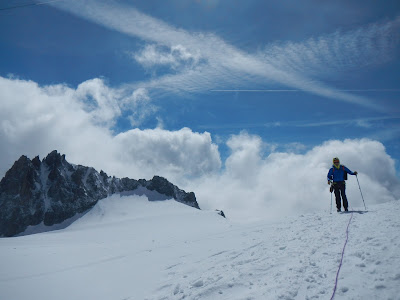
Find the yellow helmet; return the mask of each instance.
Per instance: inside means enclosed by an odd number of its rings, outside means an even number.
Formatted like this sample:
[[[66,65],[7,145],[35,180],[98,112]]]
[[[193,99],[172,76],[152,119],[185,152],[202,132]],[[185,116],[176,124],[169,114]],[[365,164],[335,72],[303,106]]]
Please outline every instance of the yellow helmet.
[[[338,163],[340,163],[340,161],[338,157],[334,157],[333,160],[333,164],[335,164],[335,162]]]

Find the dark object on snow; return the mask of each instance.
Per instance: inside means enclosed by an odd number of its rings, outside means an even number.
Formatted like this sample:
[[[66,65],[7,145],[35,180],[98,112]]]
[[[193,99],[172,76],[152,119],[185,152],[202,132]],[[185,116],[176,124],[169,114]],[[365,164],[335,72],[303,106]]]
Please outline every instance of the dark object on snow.
[[[30,225],[34,226],[43,223],[46,227],[61,223],[92,208],[99,200],[116,193],[129,193],[142,195],[148,193],[152,195],[151,200],[157,200],[174,199],[179,202],[199,209],[194,192],[187,193],[160,176],[154,176],[152,180],[141,179],[137,180],[126,178],[121,179],[109,176],[103,171],[98,172],[93,168],[80,165],[74,165],[67,162],[64,155],[60,155],[57,151],[53,151],[44,159],[40,161],[38,156],[31,160],[25,156],[21,156],[7,173],[0,183],[0,237],[10,237],[24,232]]]
[[[226,218],[226,217],[223,211],[221,210],[216,210],[219,215],[225,218]]]

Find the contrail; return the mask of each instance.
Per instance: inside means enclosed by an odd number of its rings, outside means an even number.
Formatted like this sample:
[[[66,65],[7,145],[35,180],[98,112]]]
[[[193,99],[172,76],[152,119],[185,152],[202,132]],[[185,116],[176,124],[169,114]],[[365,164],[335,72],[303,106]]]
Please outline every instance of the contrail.
[[[147,43],[160,45],[170,48],[180,44],[187,52],[198,55],[203,63],[192,68],[185,67],[180,71],[162,75],[138,84],[143,88],[163,90],[170,93],[187,92],[191,93],[218,92],[238,92],[291,93],[307,92],[325,98],[343,101],[363,106],[378,111],[386,111],[385,107],[368,98],[360,92],[356,93],[349,93],[337,90],[323,83],[306,76],[302,70],[306,68],[303,63],[311,55],[314,68],[318,71],[327,64],[325,57],[329,58],[327,66],[341,66],[342,62],[352,61],[353,57],[360,57],[365,58],[387,56],[387,52],[392,49],[396,50],[397,44],[390,41],[397,41],[400,22],[399,18],[393,21],[360,28],[344,34],[338,32],[334,34],[320,37],[316,43],[314,39],[298,44],[289,43],[281,48],[272,48],[263,55],[249,53],[238,48],[212,33],[196,33],[175,27],[163,21],[142,13],[134,7],[120,2],[101,0],[72,0],[60,1],[55,7],[69,12],[105,27],[143,40]],[[270,82],[288,88],[284,90],[217,89],[217,87],[250,87],[266,85]],[[353,47],[348,45],[364,45],[366,40],[372,49],[364,57],[360,53],[365,48]],[[287,54],[289,61],[279,58],[279,53]],[[383,49],[374,46],[377,40]],[[340,56],[338,62],[337,55],[344,51],[344,55]],[[324,50],[327,46],[331,47],[333,51]],[[139,86],[133,83],[133,87]],[[291,60],[295,62],[294,67]]]
[[[210,90],[210,92],[312,92],[308,90],[288,89],[212,89],[214,90]],[[346,92],[400,92],[400,89],[340,89],[335,91]]]
[[[0,11],[7,10],[15,9],[20,8],[32,6],[35,6],[47,4],[60,1],[64,1],[62,0],[49,0],[51,1],[39,2],[35,2],[23,4],[12,6],[1,8],[0,7]]]

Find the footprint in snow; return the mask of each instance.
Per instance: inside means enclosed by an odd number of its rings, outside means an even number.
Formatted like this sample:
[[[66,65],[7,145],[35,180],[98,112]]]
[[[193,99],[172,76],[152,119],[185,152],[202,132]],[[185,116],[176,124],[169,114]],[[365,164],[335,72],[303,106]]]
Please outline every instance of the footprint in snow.
[[[183,291],[180,287],[180,284],[177,284],[175,287],[173,294],[176,295],[179,293],[183,293]]]
[[[192,284],[192,287],[194,287],[198,288],[203,286],[204,285],[204,281],[203,280],[199,280]]]
[[[380,290],[384,289],[387,287],[385,285],[381,284],[380,285],[376,285],[375,288],[375,289]]]
[[[393,280],[400,280],[400,273],[396,274],[393,278]]]
[[[182,263],[176,263],[178,264],[174,264],[169,266],[165,268],[165,270],[169,270],[176,267],[177,266],[178,266]]]

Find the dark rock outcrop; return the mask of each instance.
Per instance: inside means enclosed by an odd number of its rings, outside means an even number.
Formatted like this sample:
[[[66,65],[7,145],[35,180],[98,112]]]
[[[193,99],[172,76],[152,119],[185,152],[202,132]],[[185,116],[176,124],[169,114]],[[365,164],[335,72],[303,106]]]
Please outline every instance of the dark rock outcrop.
[[[94,168],[78,165],[74,165],[67,162],[64,155],[60,155],[57,151],[53,151],[41,162],[38,156],[31,160],[25,156],[21,156],[7,173],[0,183],[0,236],[9,237],[22,233],[30,226],[42,224],[49,226],[61,223],[92,208],[99,200],[116,193],[144,194],[151,193],[149,200],[158,200],[171,199],[199,209],[194,192],[187,193],[171,183],[163,177],[155,176],[150,180],[109,177],[104,171],[97,172]]]

